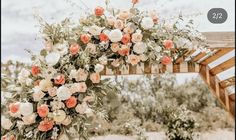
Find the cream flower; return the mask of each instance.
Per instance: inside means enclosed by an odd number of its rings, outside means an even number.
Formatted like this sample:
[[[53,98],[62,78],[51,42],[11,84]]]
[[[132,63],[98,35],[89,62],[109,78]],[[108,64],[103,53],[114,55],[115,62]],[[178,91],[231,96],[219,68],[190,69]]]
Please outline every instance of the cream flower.
[[[126,11],[121,11],[118,16],[118,18],[122,20],[126,20],[130,18],[130,13],[127,9]]]
[[[28,77],[30,76],[30,72],[24,68],[20,71],[20,72],[18,76],[18,80],[21,84],[25,84],[26,82],[26,80],[27,82],[29,78]]]
[[[77,113],[78,112],[80,114],[85,114],[85,113],[88,108],[88,106],[86,102],[81,103],[83,104],[78,104],[75,109]]]
[[[10,119],[6,118],[5,116],[1,116],[1,127],[4,129],[9,130],[13,124]]]
[[[33,88],[34,93],[33,94],[33,100],[36,101],[36,102],[41,100],[45,95],[45,93],[40,90],[42,89],[38,86],[37,86]]]
[[[50,79],[43,79],[45,80],[41,80],[39,84],[39,88],[43,91],[48,91],[48,88],[49,90],[52,86],[52,81],[51,83]]]
[[[141,54],[145,52],[147,47],[145,43],[141,42],[136,43],[133,47],[133,51],[138,54]]]
[[[86,50],[90,53],[92,54],[96,54],[97,53],[95,44],[89,43],[88,42],[86,49],[84,50]]]
[[[112,30],[109,34],[109,39],[113,42],[117,42],[121,41],[122,37],[123,37],[122,33],[120,29],[116,29]]]
[[[62,86],[58,88],[57,92],[57,96],[59,100],[66,100],[70,98],[72,94],[69,89],[69,88],[66,87],[66,86]]]
[[[58,123],[60,123],[65,120],[66,116],[66,115],[65,111],[61,110],[57,110],[53,112],[53,120]]]
[[[48,94],[52,97],[56,96],[57,90],[57,88],[56,87],[52,87],[48,89]]]
[[[59,60],[60,58],[60,54],[55,52],[51,52],[53,53],[49,53],[46,57],[45,59],[47,64],[50,66],[52,66],[56,64]]]
[[[20,113],[24,116],[28,116],[32,114],[33,112],[33,104],[28,102],[24,103],[21,103],[20,106]]]
[[[55,46],[56,50],[55,52],[58,52],[61,56],[67,54],[68,52],[68,44],[66,43],[62,44],[58,44]]]
[[[111,45],[111,49],[113,52],[117,52],[118,51],[120,47],[119,47],[118,43],[112,43]]]
[[[95,72],[101,73],[99,72],[103,71],[104,67],[104,65],[98,64],[96,64],[95,67]]]
[[[128,63],[130,63],[132,65],[137,65],[140,61],[140,60],[139,56],[132,54],[128,56]]]
[[[121,64],[120,63],[119,59],[114,59],[116,60],[113,60],[111,64],[112,66],[117,67]]]
[[[112,16],[111,16],[107,18],[107,21],[109,25],[113,26],[116,20],[116,18]]]
[[[71,117],[69,116],[67,116],[61,123],[66,126],[70,124],[72,121]]]
[[[76,77],[76,81],[86,81],[86,80],[88,76],[88,72],[85,70],[80,68],[78,71],[78,76]]]
[[[161,52],[162,48],[160,46],[156,46],[154,49],[154,51],[159,52]]]
[[[100,81],[100,74],[98,73],[94,73],[90,74],[90,80],[94,83],[99,83]]]
[[[142,19],[141,26],[146,30],[152,28],[154,25],[153,19],[150,17],[145,17]]]
[[[86,92],[87,88],[87,84],[86,86],[85,82],[79,82],[81,83],[77,83],[78,92],[84,92],[82,93]]]
[[[124,24],[122,20],[116,20],[114,24],[114,26],[117,30],[118,29],[122,30],[124,28]]]
[[[142,41],[143,35],[141,33],[137,33],[137,32],[133,34],[132,35],[132,39],[131,39],[133,43],[137,43]]]
[[[100,35],[100,34],[103,29],[102,27],[98,27],[97,25],[92,25],[94,26],[89,27],[89,33],[95,36]]]
[[[32,115],[22,117],[22,119],[25,125],[29,125],[35,123],[37,115],[35,113],[31,114]]]

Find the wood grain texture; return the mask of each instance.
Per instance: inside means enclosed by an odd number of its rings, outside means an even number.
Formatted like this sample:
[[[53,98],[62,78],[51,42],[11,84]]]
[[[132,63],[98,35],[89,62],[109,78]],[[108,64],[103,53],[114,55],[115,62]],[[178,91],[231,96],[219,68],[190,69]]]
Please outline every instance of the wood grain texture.
[[[215,75],[224,71],[234,66],[235,64],[235,57],[232,58],[226,61],[215,67],[210,70],[210,72],[214,75]]]

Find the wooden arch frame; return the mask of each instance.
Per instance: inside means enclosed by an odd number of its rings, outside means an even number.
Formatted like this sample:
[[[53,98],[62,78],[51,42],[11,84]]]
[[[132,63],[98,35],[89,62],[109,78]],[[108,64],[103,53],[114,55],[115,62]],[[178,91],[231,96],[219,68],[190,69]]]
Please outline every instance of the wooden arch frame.
[[[146,74],[158,74],[166,72],[175,73],[198,73],[211,90],[212,92],[234,119],[235,119],[235,89],[233,92],[228,91],[227,88],[232,87],[234,88],[235,84],[235,74],[227,79],[221,80],[216,75],[227,70],[235,66],[235,54],[231,59],[225,60],[221,63],[212,68],[209,67],[209,64],[230,52],[235,50],[234,42],[235,44],[234,36],[234,32],[207,32],[203,33],[206,37],[211,50],[212,54],[208,54],[200,52],[197,50],[190,50],[185,53],[183,57],[177,59],[171,64],[165,66],[163,65],[155,65],[148,63],[144,63],[138,66],[129,65],[126,70],[119,70],[121,69],[111,70],[107,66],[101,74],[102,75],[126,75],[141,74],[139,75]]]

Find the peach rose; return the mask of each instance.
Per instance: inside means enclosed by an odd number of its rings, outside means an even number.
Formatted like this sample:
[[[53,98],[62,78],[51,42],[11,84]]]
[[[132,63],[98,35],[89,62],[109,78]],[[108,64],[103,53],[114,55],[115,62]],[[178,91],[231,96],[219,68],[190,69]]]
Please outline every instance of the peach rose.
[[[67,108],[74,108],[76,106],[77,102],[77,101],[76,97],[72,96],[68,99],[67,99],[65,103]]]
[[[54,124],[54,121],[53,120],[45,119],[42,121],[41,121],[38,127],[39,131],[46,132],[52,129]]]
[[[52,81],[51,83],[50,79],[43,79],[45,80],[41,80],[39,84],[40,89],[43,91],[48,91],[48,89],[52,87]]]
[[[130,12],[128,11],[121,11],[118,16],[120,18],[118,19],[125,20],[129,19],[130,15]]]
[[[115,21],[116,21],[115,17],[111,16],[107,18],[107,21],[110,26],[114,26]]]
[[[138,0],[132,0],[133,5],[134,4],[136,4],[140,1]]]
[[[78,112],[80,114],[85,114],[85,113],[88,108],[88,106],[86,102],[81,103],[83,104],[78,104],[75,109],[77,113]]]
[[[88,74],[88,72],[83,69],[80,68],[78,71],[78,77],[75,79],[78,81],[86,81]]]
[[[99,73],[94,73],[90,74],[90,80],[94,83],[99,83],[100,81],[100,77]]]
[[[140,33],[136,33],[132,34],[132,41],[133,43],[137,43],[142,41],[143,35]]]
[[[117,52],[118,51],[120,47],[119,47],[118,43],[112,43],[111,45],[111,49],[113,52]]]
[[[20,107],[20,103],[18,102],[14,103],[12,103],[9,105],[9,109],[11,113],[17,113],[18,112]]]
[[[104,13],[104,9],[103,8],[98,6],[99,7],[96,7],[94,11],[96,16],[102,16]]]
[[[163,44],[166,49],[169,49],[173,47],[173,41],[171,40],[165,40],[164,39]]]
[[[40,72],[40,68],[37,66],[32,66],[31,68],[31,72],[33,76],[35,76],[39,74]]]
[[[78,88],[78,92],[84,92],[82,93],[86,92],[87,88],[87,86],[85,82],[81,82],[77,84]]]
[[[31,115],[22,117],[22,119],[25,125],[29,125],[35,123],[36,119],[36,116],[38,116],[34,113],[32,114]]]
[[[65,76],[62,74],[58,75],[54,80],[54,83],[58,85],[63,85],[65,82]]]
[[[49,110],[48,105],[44,104],[42,105],[37,108],[37,112],[39,115],[39,116],[43,118],[47,116],[49,112]]]
[[[126,35],[123,35],[121,42],[124,44],[128,44],[129,43],[131,38],[129,34],[124,34]]]
[[[122,20],[116,20],[114,24],[114,26],[117,30],[118,29],[122,30],[124,28],[124,24]]]
[[[168,56],[163,56],[161,62],[162,64],[167,65],[171,63],[172,61],[170,57]]]
[[[32,97],[33,95],[33,100],[36,102],[41,100],[45,95],[44,91],[43,93],[40,87],[39,86],[35,86],[33,89],[34,93],[33,91]],[[48,88],[49,89],[52,87]]]
[[[52,97],[56,96],[57,90],[57,88],[55,87],[53,87],[48,90],[48,94]]]
[[[89,34],[83,34],[80,36],[80,40],[85,44],[89,43],[89,42],[91,38]]]
[[[104,41],[105,42],[109,40],[108,36],[104,33],[101,33],[99,36],[100,41]]]
[[[80,46],[76,43],[74,43],[70,45],[70,54],[72,55],[76,55],[80,50]]]
[[[140,60],[139,56],[132,54],[128,56],[128,62],[132,65],[137,65],[140,61]]]
[[[129,55],[130,48],[128,46],[124,45],[122,45],[122,46],[118,51],[118,53],[122,56]]]

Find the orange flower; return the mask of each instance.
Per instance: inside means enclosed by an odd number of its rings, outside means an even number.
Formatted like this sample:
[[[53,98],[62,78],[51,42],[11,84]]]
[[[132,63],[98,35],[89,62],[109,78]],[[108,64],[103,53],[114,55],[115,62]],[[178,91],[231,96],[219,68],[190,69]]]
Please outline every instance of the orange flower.
[[[94,11],[95,11],[95,15],[98,16],[102,16],[104,13],[104,9],[101,7],[96,7]]]
[[[90,80],[94,83],[99,83],[100,81],[100,77],[99,73],[92,73],[90,76]]]
[[[91,40],[90,35],[86,34],[84,34],[80,36],[81,41],[85,44],[87,44],[90,40],[90,38]]]
[[[41,106],[37,108],[37,113],[38,113],[40,117],[46,117],[48,115],[49,111],[48,105],[45,104],[41,105]]]
[[[80,50],[80,46],[76,43],[74,43],[70,45],[70,54],[72,55],[76,55]]]
[[[138,0],[132,0],[133,5],[134,4],[136,4],[140,1]]]
[[[58,75],[54,80],[55,84],[60,85],[64,84],[65,82],[65,76],[62,74]]]
[[[128,44],[129,43],[131,38],[129,34],[125,34],[124,36],[123,34],[122,40],[121,40],[123,44]]]
[[[130,48],[127,46],[123,45],[118,51],[118,53],[122,56],[129,55]]]
[[[168,49],[169,49],[173,47],[173,41],[171,40],[165,40],[164,39],[163,44],[167,50]]]
[[[76,97],[72,96],[70,98],[66,100],[66,104],[67,108],[72,108],[76,106],[77,102],[77,101]]]
[[[100,41],[104,41],[105,42],[109,40],[108,36],[106,34],[102,33],[101,33],[99,37],[100,39]]]
[[[32,75],[35,76],[40,73],[40,68],[37,66],[32,66],[31,71]]]
[[[11,103],[9,106],[10,112],[13,113],[17,113],[19,111],[20,103],[18,102],[14,103]]]
[[[172,60],[171,59],[169,56],[163,56],[161,62],[162,64],[166,65],[170,64]]]
[[[41,121],[38,127],[39,131],[45,132],[51,130],[53,128],[54,122],[53,120],[43,119],[45,120]]]

